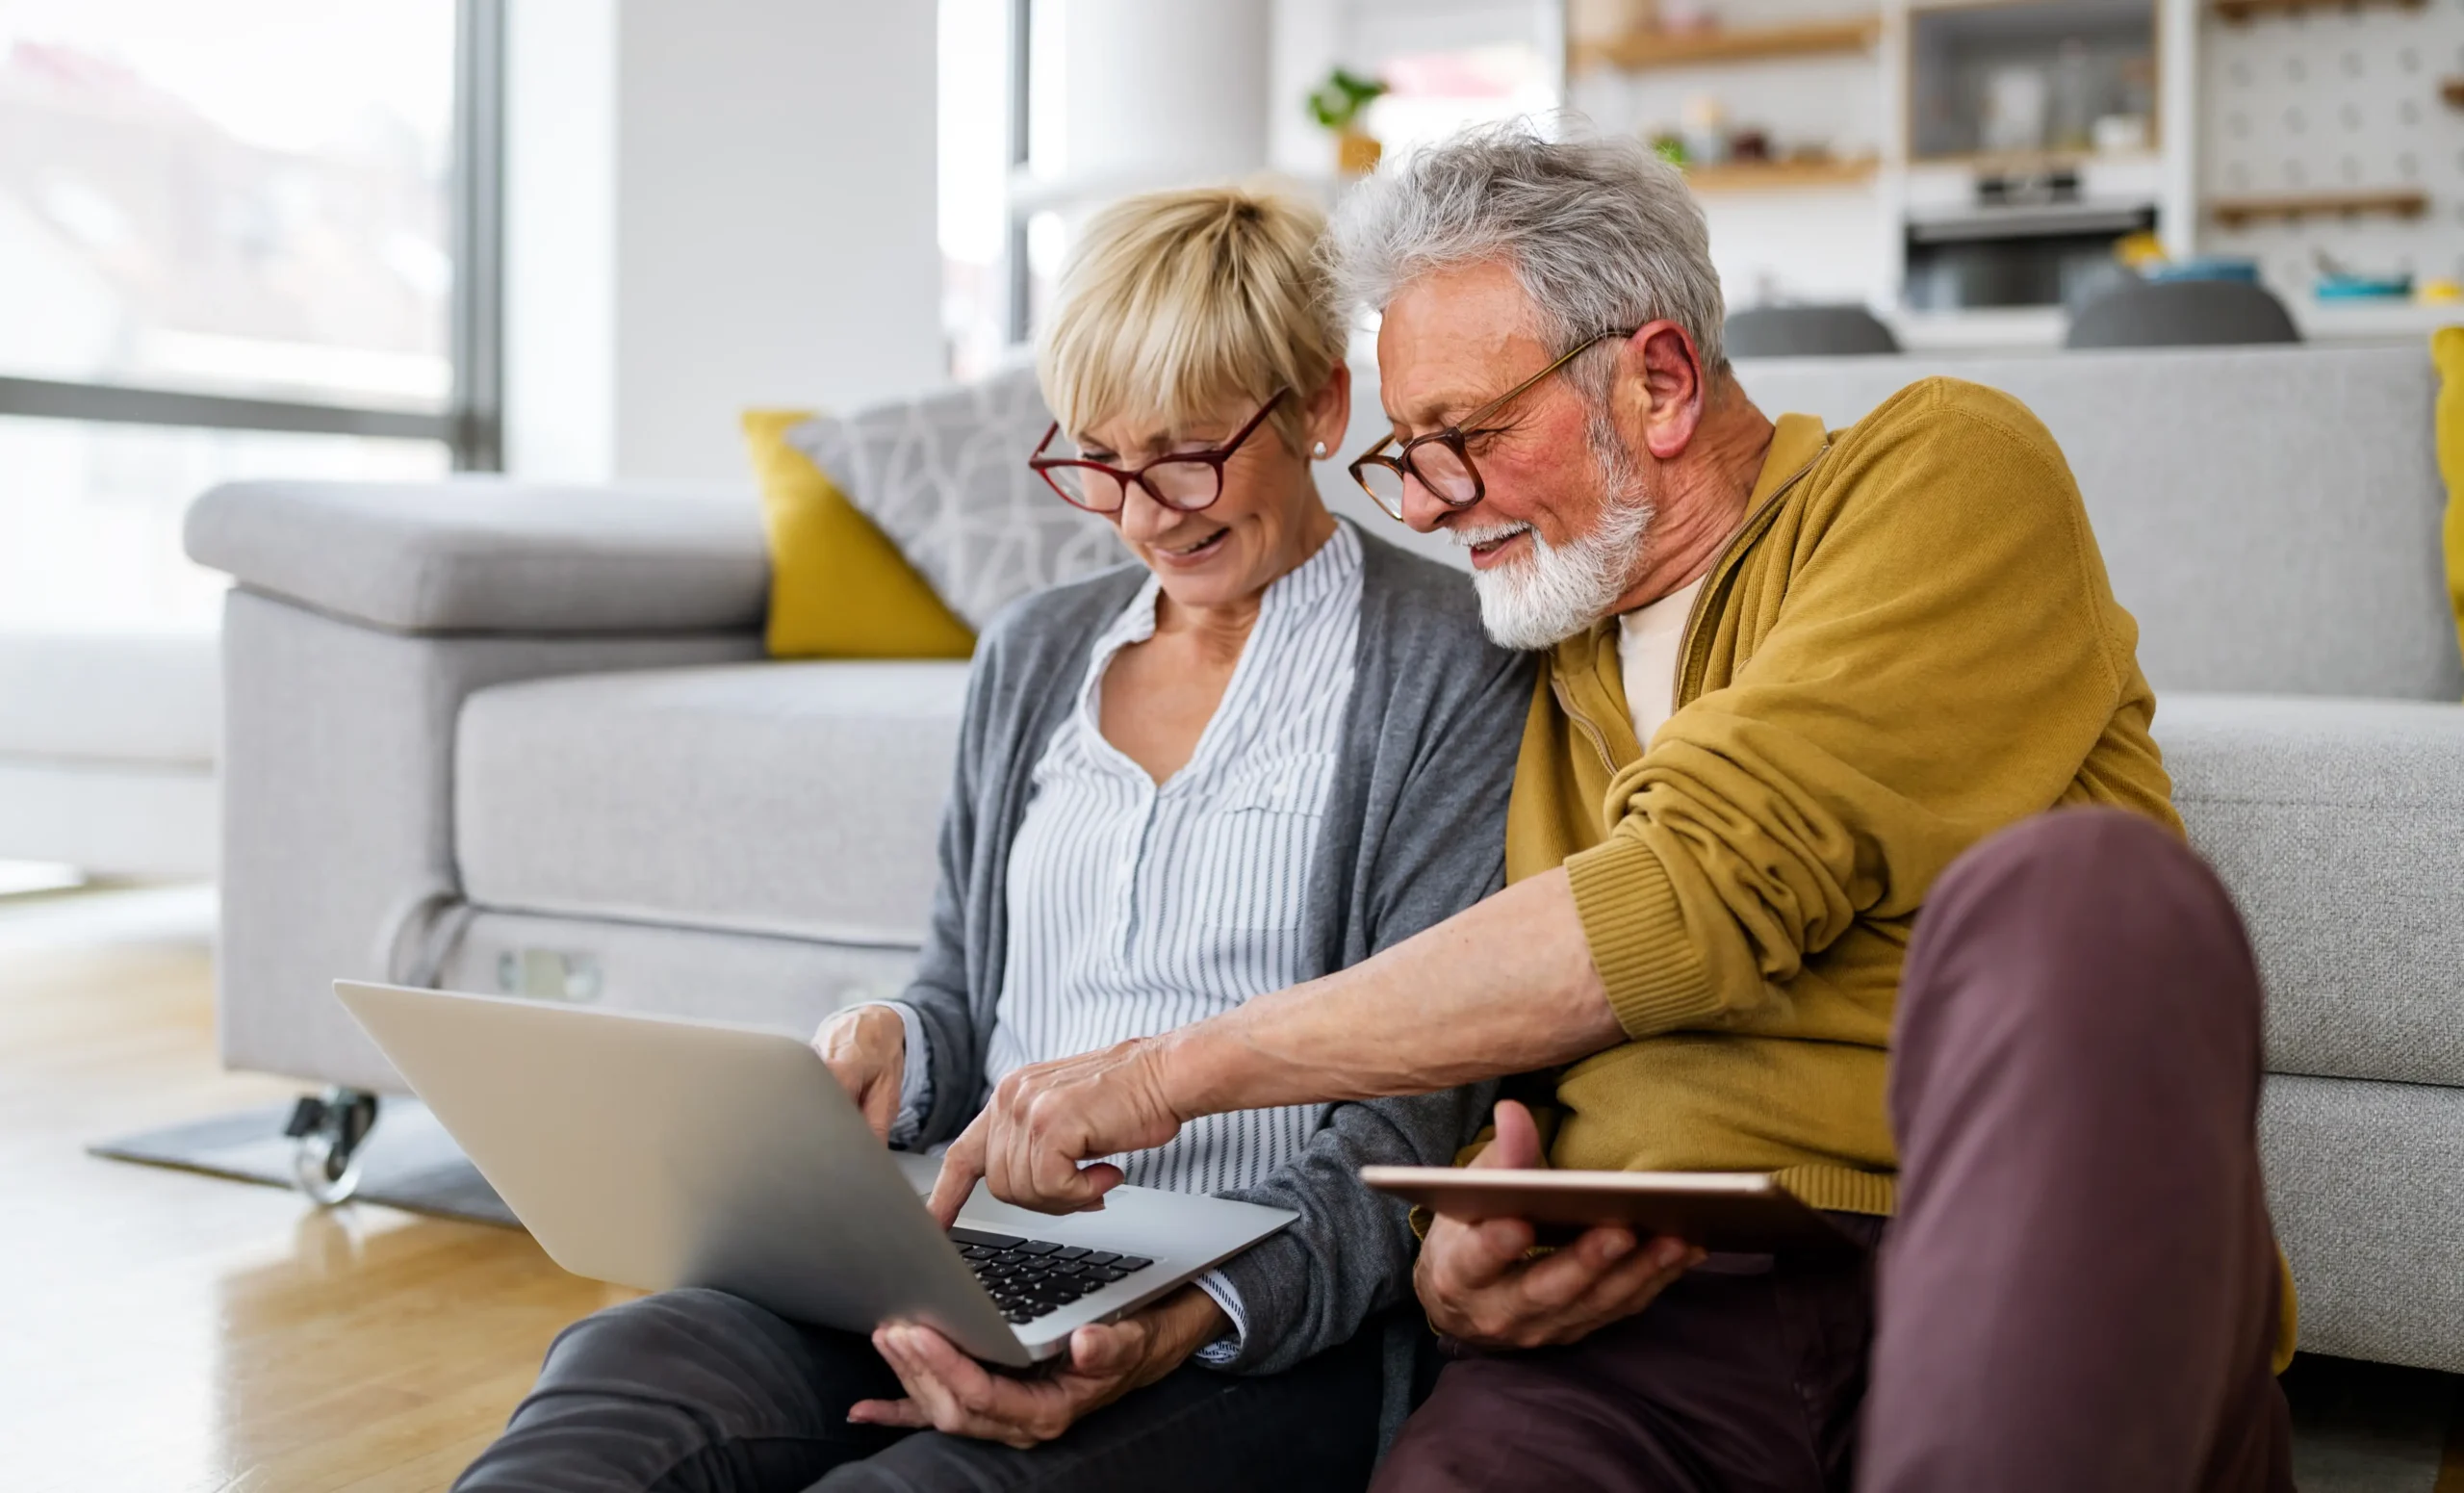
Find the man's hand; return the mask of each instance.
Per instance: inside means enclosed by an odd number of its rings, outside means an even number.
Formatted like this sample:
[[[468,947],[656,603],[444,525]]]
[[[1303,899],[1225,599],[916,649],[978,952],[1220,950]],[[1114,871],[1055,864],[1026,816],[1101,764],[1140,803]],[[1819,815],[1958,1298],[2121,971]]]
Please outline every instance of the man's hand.
[[[1121,1169],[1107,1163],[1080,1167],[1084,1159],[1160,1145],[1176,1134],[1185,1119],[1168,1105],[1159,1067],[1164,1039],[1139,1039],[1091,1053],[1014,1069],[998,1082],[986,1107],[947,1149],[928,1206],[945,1228],[951,1224],[980,1178],[1004,1201],[1052,1214],[1100,1207],[1102,1195],[1122,1180]]]
[[[1571,1343],[1606,1325],[1641,1310],[1668,1285],[1704,1257],[1703,1251],[1672,1237],[1638,1243],[1631,1230],[1615,1225],[1590,1228],[1574,1243],[1539,1260],[1524,1258],[1535,1239],[1530,1223],[1510,1218],[1467,1222],[1440,1215],[1430,1226],[1415,1273],[1415,1287],[1433,1327],[1475,1347],[1522,1349]],[[1473,1169],[1532,1168],[1543,1164],[1535,1125],[1527,1109],[1510,1099],[1496,1105],[1496,1139],[1470,1164]]]
[[[1203,1291],[1192,1286],[1114,1325],[1090,1324],[1072,1332],[1066,1362],[1038,1377],[1015,1377],[991,1371],[963,1354],[937,1332],[922,1326],[886,1326],[872,1334],[875,1348],[897,1374],[910,1398],[898,1401],[861,1401],[849,1409],[848,1420],[858,1424],[926,1428],[1025,1449],[1058,1437],[1084,1415],[1168,1375],[1200,1347],[1221,1335],[1230,1325],[1221,1310]]]
[[[900,1110],[906,1043],[904,1022],[896,1009],[873,1004],[840,1011],[822,1022],[810,1043],[854,1100],[877,1138],[885,1140]]]

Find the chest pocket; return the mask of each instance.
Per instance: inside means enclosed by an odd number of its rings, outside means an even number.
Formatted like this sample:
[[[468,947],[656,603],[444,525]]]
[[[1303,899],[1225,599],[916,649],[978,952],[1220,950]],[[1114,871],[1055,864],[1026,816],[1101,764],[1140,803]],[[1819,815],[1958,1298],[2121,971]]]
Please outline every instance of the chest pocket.
[[[1242,761],[1215,791],[1196,827],[1194,863],[1191,868],[1199,919],[1217,928],[1270,931],[1298,928],[1306,905],[1308,881],[1332,777],[1333,753],[1277,753]]]

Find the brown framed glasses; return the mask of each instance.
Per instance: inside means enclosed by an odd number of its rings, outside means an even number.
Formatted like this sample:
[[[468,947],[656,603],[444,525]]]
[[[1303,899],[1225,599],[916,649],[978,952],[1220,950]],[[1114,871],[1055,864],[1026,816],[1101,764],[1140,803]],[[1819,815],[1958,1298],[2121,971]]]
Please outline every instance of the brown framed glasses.
[[[1224,466],[1291,391],[1279,391],[1228,440],[1208,450],[1166,454],[1134,469],[1124,469],[1079,457],[1051,456],[1044,454],[1061,433],[1056,420],[1027,463],[1065,502],[1103,515],[1120,511],[1129,486],[1135,482],[1163,506],[1182,512],[1197,512],[1213,504],[1221,495]]]
[[[1502,428],[1483,425],[1516,399],[1604,339],[1631,337],[1632,329],[1603,331],[1577,344],[1535,373],[1463,418],[1458,424],[1406,441],[1391,455],[1383,453],[1395,438],[1390,434],[1348,466],[1351,476],[1383,511],[1399,522],[1405,519],[1403,502],[1407,480],[1418,480],[1430,495],[1450,507],[1466,508],[1480,502],[1485,486],[1466,443]]]

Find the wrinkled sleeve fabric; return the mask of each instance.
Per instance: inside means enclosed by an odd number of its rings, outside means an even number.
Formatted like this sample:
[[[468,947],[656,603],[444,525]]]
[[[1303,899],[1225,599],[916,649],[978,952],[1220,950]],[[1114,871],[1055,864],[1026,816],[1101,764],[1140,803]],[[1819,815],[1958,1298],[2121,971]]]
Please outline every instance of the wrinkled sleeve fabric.
[[[1608,802],[1623,809],[1605,841],[1566,861],[1578,915],[1615,1013],[1631,1039],[1747,1017],[1861,915],[1908,915],[1949,862],[1989,830],[2059,803],[2136,681],[2134,626],[2113,600],[2075,484],[2050,435],[2015,400],[1954,399],[1922,384],[1897,398],[1906,407],[1861,425],[1800,526],[1765,541],[1793,544],[1786,593],[1776,623],[1726,686],[1686,704],[1610,786]]]

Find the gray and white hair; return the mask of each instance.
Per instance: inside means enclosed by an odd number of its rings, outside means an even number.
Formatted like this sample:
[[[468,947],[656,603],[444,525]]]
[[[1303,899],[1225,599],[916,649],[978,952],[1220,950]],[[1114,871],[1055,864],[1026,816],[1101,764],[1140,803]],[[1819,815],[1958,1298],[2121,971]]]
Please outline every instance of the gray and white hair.
[[[1707,375],[1724,372],[1722,291],[1711,261],[1705,217],[1680,172],[1633,137],[1549,141],[1526,118],[1470,130],[1410,156],[1396,170],[1362,181],[1342,202],[1330,225],[1326,247],[1343,303],[1380,310],[1410,282],[1432,271],[1495,261],[1507,265],[1531,301],[1552,356],[1583,339],[1665,318],[1691,336]],[[1587,392],[1604,396],[1608,359],[1584,358]]]
[[[1492,261],[1508,267],[1533,306],[1536,331],[1552,356],[1590,338],[1663,319],[1691,336],[1707,376],[1725,373],[1722,294],[1702,212],[1678,171],[1633,139],[1545,140],[1527,120],[1470,131],[1408,158],[1394,174],[1365,181],[1345,199],[1330,225],[1325,252],[1343,304],[1383,309],[1407,284],[1427,273]],[[1532,553],[1525,562],[1475,573],[1484,628],[1502,647],[1539,650],[1590,625],[1615,605],[1641,560],[1656,511],[1652,496],[1614,425],[1610,400],[1617,357],[1604,347],[1574,360],[1566,374],[1582,396],[1603,502],[1590,528],[1553,545],[1528,523],[1449,529],[1456,544],[1470,546],[1529,531]]]

